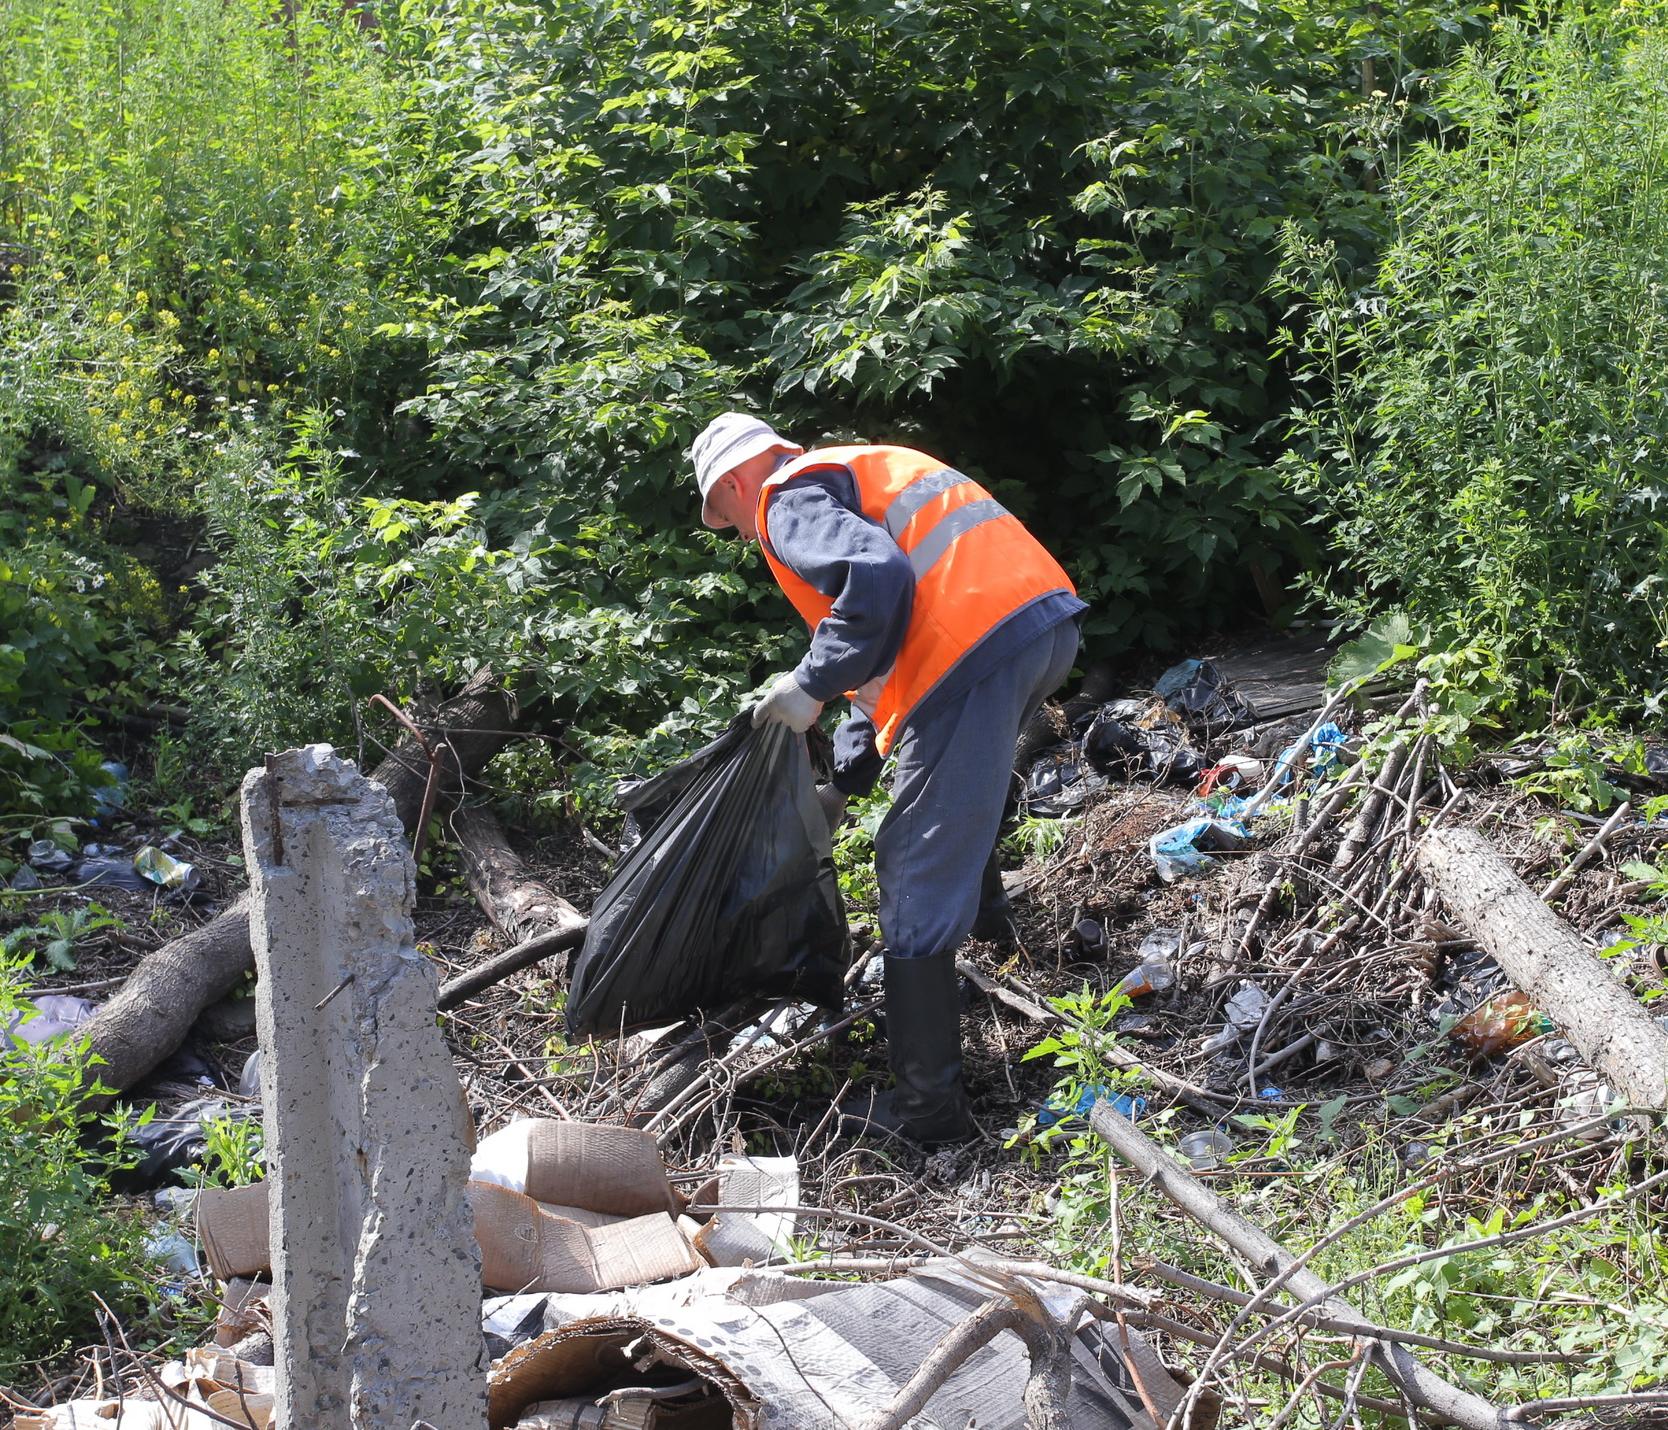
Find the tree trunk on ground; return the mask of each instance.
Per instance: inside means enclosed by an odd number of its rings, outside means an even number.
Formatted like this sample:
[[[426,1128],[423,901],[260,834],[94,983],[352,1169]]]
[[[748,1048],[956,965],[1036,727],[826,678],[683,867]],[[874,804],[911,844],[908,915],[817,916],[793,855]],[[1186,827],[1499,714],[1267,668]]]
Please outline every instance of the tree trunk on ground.
[[[88,1110],[104,1109],[121,1092],[133,1086],[174,1052],[204,1009],[227,995],[253,966],[248,895],[244,892],[235,903],[200,928],[173,940],[147,955],[127,978],[120,991],[84,1025],[94,1055],[103,1062],[90,1074],[111,1091],[88,1098]]]
[[[456,809],[448,820],[461,853],[469,887],[492,922],[513,943],[518,944],[545,933],[559,933],[584,926],[586,919],[576,908],[527,871],[521,859],[510,846],[496,816],[485,806],[467,806]]]
[[[1634,1105],[1668,1110],[1668,1032],[1582,943],[1576,933],[1529,888],[1481,835],[1470,829],[1434,830],[1419,848],[1416,861],[1461,927],[1492,955],[1509,978],[1551,1019],[1594,1069]]]
[[[111,1091],[90,1097],[87,1106],[98,1110],[143,1078],[178,1048],[203,1010],[227,994],[253,966],[247,894],[240,894],[236,901],[203,926],[146,955],[116,995],[84,1026],[94,1055],[103,1062],[93,1073]],[[512,738],[513,699],[495,686],[490,671],[481,671],[422,724],[434,745],[444,748],[445,777],[454,789],[475,773]],[[389,790],[403,824],[409,831],[417,818],[428,773],[428,758],[418,742],[407,734],[369,776]]]
[[[516,707],[512,694],[502,689],[490,669],[482,669],[428,718],[415,721],[432,743],[443,752],[442,793],[461,794],[464,782],[476,775],[513,738]],[[395,748],[368,776],[386,788],[392,796],[403,826],[413,834],[430,766],[422,746],[408,734],[403,734]]]

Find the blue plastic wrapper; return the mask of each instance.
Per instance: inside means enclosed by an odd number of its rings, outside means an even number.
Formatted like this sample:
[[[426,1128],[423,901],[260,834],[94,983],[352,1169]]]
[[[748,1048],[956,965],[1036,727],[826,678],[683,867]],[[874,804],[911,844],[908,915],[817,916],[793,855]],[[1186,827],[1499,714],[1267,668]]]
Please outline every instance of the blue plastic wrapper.
[[[1133,1123],[1148,1104],[1144,1098],[1127,1094],[1109,1095],[1109,1089],[1102,1085],[1094,1085],[1084,1089],[1073,1107],[1067,1108],[1053,1102],[1045,1104],[1037,1113],[1037,1127],[1042,1128],[1051,1127],[1072,1119],[1086,1116],[1097,1102],[1105,1101],[1117,1112]]]
[[[1309,738],[1297,742],[1285,749],[1277,760],[1271,782],[1275,786],[1283,785],[1291,778],[1306,749],[1310,752],[1308,771],[1313,778],[1327,778],[1342,766],[1342,754],[1348,737],[1335,722],[1327,722],[1317,728]]]
[[[112,814],[122,809],[125,803],[129,773],[128,767],[120,761],[104,761],[99,768],[111,776],[112,784],[96,787],[92,792],[95,808],[95,820]]]
[[[1199,817],[1156,834],[1149,840],[1148,849],[1160,878],[1167,883],[1204,870],[1214,865],[1213,853],[1236,849],[1249,837],[1249,830],[1240,820],[1231,818]]]

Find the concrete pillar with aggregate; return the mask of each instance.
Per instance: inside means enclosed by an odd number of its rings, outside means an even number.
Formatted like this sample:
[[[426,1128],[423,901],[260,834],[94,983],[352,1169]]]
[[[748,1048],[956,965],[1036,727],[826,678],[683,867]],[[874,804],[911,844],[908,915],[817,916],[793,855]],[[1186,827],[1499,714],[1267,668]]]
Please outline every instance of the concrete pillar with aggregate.
[[[265,769],[249,772],[242,789],[244,846],[253,895],[251,931],[258,975],[257,1002],[267,1154],[269,1158],[277,1426],[405,1430],[420,1422],[455,1430],[485,1426],[485,1350],[480,1328],[480,1262],[464,1188],[468,1174],[467,1116],[453,1065],[435,1021],[436,970],[415,948],[411,912],[416,874],[392,799],[325,744],[268,756]]]

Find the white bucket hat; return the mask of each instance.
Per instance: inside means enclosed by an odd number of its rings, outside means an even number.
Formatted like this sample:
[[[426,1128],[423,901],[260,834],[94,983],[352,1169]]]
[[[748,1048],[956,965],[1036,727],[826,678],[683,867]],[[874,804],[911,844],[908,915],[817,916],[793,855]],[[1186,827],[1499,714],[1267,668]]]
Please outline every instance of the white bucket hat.
[[[731,411],[714,418],[694,440],[688,454],[695,468],[696,481],[702,501],[702,519],[704,526],[714,527],[707,501],[712,489],[723,476],[745,461],[773,448],[779,448],[796,455],[803,453],[804,448],[782,437],[763,421],[746,413]]]

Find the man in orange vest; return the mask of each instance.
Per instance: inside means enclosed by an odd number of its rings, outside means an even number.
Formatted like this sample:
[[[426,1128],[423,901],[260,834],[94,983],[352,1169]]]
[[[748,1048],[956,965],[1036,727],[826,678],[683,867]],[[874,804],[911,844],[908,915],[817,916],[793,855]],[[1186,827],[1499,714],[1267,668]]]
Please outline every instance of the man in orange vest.
[[[888,753],[896,757],[892,804],[876,835],[888,1045],[895,1086],[866,1112],[867,1123],[929,1145],[965,1139],[973,1130],[962,1082],[956,950],[973,927],[1007,798],[1018,731],[1069,672],[1078,648],[1077,618],[1086,608],[1059,563],[982,486],[934,457],[905,447],[856,445],[807,451],[748,414],[730,411],[711,421],[690,448],[706,524],[758,542],[773,575],[811,630],[810,648],[794,670],[777,678],[752,711],[755,724],[773,720],[803,733],[834,697],[848,694],[853,710],[835,736],[835,774],[823,797],[833,823],[850,795],[870,790]]]

